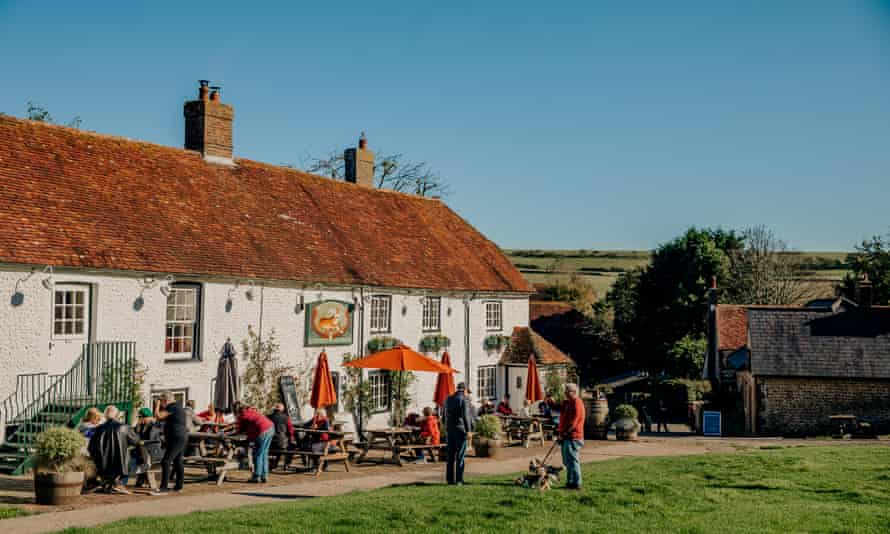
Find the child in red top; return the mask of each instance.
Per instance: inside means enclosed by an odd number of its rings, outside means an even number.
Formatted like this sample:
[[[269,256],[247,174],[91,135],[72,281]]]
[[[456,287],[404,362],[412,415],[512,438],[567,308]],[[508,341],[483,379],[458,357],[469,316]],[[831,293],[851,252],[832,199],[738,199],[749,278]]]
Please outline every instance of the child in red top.
[[[437,445],[441,444],[440,437],[439,420],[430,407],[423,408],[423,417],[419,420],[420,430],[420,436],[426,444]],[[425,464],[426,460],[424,456],[424,452],[422,449],[417,451],[417,459],[416,463],[421,464]]]

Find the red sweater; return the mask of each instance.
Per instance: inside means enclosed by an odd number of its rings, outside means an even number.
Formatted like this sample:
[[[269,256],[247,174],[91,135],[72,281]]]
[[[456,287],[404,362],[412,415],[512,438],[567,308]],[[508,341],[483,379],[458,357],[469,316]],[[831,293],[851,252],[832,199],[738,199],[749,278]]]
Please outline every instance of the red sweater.
[[[513,411],[512,410],[508,404],[504,402],[500,402],[497,408],[497,412],[502,415],[513,415]]]
[[[256,440],[261,434],[274,427],[273,422],[253,408],[247,408],[237,417],[238,430],[245,433],[248,440],[252,442]]]
[[[567,398],[562,404],[560,411],[560,418],[558,430],[558,434],[562,439],[575,440],[583,440],[583,429],[585,418],[585,410],[583,402],[579,397],[573,399]]]
[[[431,439],[430,443],[436,445],[440,444],[440,435],[438,417],[433,415],[425,417],[420,424],[420,437],[425,438],[430,437]]]

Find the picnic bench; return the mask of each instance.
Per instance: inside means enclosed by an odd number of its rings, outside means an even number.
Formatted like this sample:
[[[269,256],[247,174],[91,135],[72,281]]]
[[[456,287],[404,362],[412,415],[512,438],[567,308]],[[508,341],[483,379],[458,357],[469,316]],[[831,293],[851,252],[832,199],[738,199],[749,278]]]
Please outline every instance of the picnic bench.
[[[500,417],[504,422],[504,432],[509,444],[517,444],[528,448],[532,440],[540,440],[541,446],[544,446],[544,434],[541,420],[534,417],[526,417],[511,415],[501,415]]]
[[[229,471],[237,470],[241,467],[241,463],[235,456],[236,449],[242,446],[246,449],[250,447],[244,435],[207,432],[190,432],[189,437],[189,445],[197,449],[198,454],[184,457],[183,462],[186,467],[199,467],[206,470],[207,476],[199,481],[215,481],[217,485],[222,485]],[[252,470],[252,456],[247,453],[248,468]]]
[[[349,443],[351,439],[351,434],[343,431],[306,429],[296,429],[297,431],[309,435],[327,434],[329,438],[320,453],[309,450],[289,449],[285,450],[279,449],[270,449],[270,456],[301,457],[305,463],[313,467],[315,472],[315,477],[320,475],[328,463],[342,461],[347,472],[350,470],[350,456]]]
[[[386,463],[386,452],[390,454],[392,460],[399,466],[403,466],[402,454],[407,452],[428,451],[433,462],[438,461],[438,452],[445,444],[438,444],[422,443],[418,441],[418,429],[403,427],[393,427],[395,428],[374,429],[366,431],[367,439],[361,446],[361,452],[356,461],[360,463],[364,461],[371,450],[379,450],[384,451],[381,463]]]
[[[850,414],[829,415],[829,419],[837,430],[832,436],[836,439],[849,439],[853,438],[864,439],[876,439],[877,435],[874,431],[871,424],[860,420],[857,416]]]

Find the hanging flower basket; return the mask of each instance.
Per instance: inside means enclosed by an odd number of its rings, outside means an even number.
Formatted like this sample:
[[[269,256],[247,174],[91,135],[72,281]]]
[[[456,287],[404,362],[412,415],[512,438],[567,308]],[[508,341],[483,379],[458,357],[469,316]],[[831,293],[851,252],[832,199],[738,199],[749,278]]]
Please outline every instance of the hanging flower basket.
[[[451,346],[451,340],[447,336],[439,334],[435,335],[429,335],[424,337],[420,340],[419,347],[420,351],[424,353],[436,353]]]
[[[380,337],[375,337],[368,340],[366,347],[369,353],[375,353],[384,350],[391,349],[403,343],[397,338],[386,336],[382,336]]]
[[[484,345],[487,351],[495,351],[499,352],[504,349],[505,349],[510,345],[511,337],[506,335],[493,334],[486,337],[484,341]]]

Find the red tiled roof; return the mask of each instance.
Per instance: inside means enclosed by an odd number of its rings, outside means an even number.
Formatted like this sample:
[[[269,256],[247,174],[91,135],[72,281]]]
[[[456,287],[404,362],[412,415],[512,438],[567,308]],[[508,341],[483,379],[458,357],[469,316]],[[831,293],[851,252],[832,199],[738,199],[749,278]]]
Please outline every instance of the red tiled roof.
[[[729,350],[734,351],[746,346],[748,341],[747,307],[738,305],[717,305],[716,315],[718,338],[718,351]]]
[[[509,346],[505,350],[500,360],[500,364],[527,364],[530,356],[534,354],[536,358],[536,363],[540,365],[574,365],[574,361],[552,344],[530,328],[516,326],[513,330]]]
[[[558,315],[569,312],[573,309],[571,305],[565,302],[557,301],[534,301],[534,300],[529,303],[529,320],[530,322],[540,318],[554,315]]]
[[[532,292],[532,288],[496,246],[440,201],[349,184],[282,167],[240,159],[234,167],[210,164],[195,152],[0,116],[0,262],[313,282],[449,290]]]

